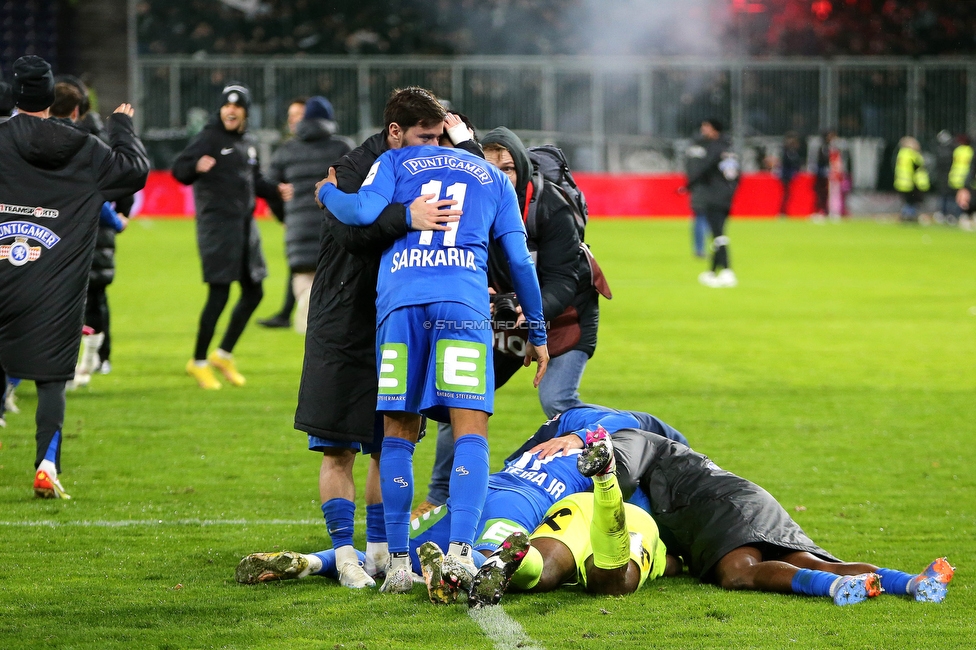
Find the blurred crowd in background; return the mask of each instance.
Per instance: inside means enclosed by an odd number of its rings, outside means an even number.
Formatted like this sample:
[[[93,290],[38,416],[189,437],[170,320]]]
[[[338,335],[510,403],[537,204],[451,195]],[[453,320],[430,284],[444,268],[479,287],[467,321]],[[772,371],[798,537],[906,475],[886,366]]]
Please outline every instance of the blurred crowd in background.
[[[721,52],[753,56],[786,55],[815,56],[850,55],[965,55],[976,51],[976,3],[953,0],[691,0],[681,3],[627,0],[623,4],[637,21],[649,14],[654,24],[647,24],[647,38],[581,38],[592,21],[580,22],[601,6],[594,0],[342,0],[326,3],[307,0],[140,0],[137,5],[140,47],[143,54],[431,54],[452,55],[517,54],[583,54],[608,52],[633,55],[688,55]],[[697,43],[687,38],[668,38],[690,24],[706,28],[700,32],[712,43]]]

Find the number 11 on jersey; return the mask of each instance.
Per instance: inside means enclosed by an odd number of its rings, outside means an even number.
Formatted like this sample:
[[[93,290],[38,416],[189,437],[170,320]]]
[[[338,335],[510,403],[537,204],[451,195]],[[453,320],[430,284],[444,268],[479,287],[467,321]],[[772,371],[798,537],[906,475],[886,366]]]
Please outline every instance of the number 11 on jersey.
[[[467,184],[458,182],[448,186],[445,196],[458,202],[452,209],[463,210]],[[432,180],[421,186],[421,195],[431,194],[435,196],[426,202],[431,203],[439,201],[443,182],[439,180]],[[459,221],[454,221],[446,224],[450,229],[443,232],[443,246],[448,247],[455,247]],[[434,231],[423,231],[419,240],[419,245],[431,245]]]

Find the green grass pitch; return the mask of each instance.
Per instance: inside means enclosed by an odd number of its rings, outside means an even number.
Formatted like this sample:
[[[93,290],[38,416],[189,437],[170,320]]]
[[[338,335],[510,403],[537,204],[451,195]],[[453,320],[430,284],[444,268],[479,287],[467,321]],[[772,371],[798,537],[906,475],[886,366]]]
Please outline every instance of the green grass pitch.
[[[888,595],[845,609],[823,599],[756,593],[732,593],[685,578],[657,580],[628,598],[593,597],[572,589],[544,595],[509,595],[503,610],[524,629],[523,647],[564,648],[965,648],[976,647],[974,569],[976,562],[976,446],[973,442],[976,345],[976,237],[954,229],[909,227],[867,220],[818,225],[803,221],[732,221],[731,249],[740,287],[708,290],[695,281],[704,264],[691,256],[687,220],[594,220],[587,235],[616,296],[602,305],[600,344],[583,380],[585,401],[652,412],[678,428],[719,465],[755,481],[774,494],[817,543],[845,559],[916,571],[943,554],[960,567],[945,604],[927,605]],[[190,221],[136,220],[119,239],[118,280],[109,290],[114,338],[113,373],[68,396],[62,477],[74,501],[34,501],[31,490],[35,393],[30,383],[19,390],[21,408],[0,435],[0,648],[516,648],[514,637],[489,638],[462,607],[434,607],[420,590],[402,598],[348,590],[319,578],[245,588],[232,580],[237,561],[250,551],[288,549],[310,552],[329,546],[317,499],[318,460],[292,426],[304,341],[294,332],[249,327],[235,353],[248,386],[201,392],[184,373],[205,294]],[[499,393],[490,433],[493,467],[544,419],[525,370]],[[259,317],[277,310],[285,277],[280,227],[261,223],[271,272]],[[434,445],[418,446],[417,475],[428,477]],[[357,542],[363,544],[363,508],[359,508]]]

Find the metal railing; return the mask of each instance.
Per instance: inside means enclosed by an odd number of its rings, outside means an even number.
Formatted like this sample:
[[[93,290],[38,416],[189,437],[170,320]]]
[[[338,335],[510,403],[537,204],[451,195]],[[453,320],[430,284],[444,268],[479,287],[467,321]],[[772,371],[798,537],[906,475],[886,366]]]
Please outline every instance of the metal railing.
[[[575,169],[587,170],[638,171],[674,168],[676,140],[691,137],[704,117],[725,120],[740,149],[758,142],[773,148],[787,130],[809,135],[834,127],[844,138],[878,138],[891,144],[907,133],[925,141],[941,130],[976,133],[976,58],[919,60],[902,58],[772,59],[730,59],[598,57],[475,57],[440,58],[410,57],[180,57],[140,56],[135,64],[140,127],[149,141],[177,137],[199,128],[201,119],[216,107],[224,82],[234,79],[248,83],[253,94],[252,126],[267,135],[280,128],[286,106],[293,97],[322,94],[335,106],[341,133],[362,139],[380,129],[384,104],[392,88],[419,84],[452,101],[482,131],[501,125],[511,127],[528,142],[553,141],[565,148]]]

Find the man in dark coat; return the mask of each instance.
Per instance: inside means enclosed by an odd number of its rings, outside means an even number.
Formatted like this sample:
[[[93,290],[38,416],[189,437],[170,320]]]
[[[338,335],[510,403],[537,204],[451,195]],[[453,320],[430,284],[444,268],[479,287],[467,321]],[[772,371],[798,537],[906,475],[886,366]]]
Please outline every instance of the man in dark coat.
[[[734,193],[739,179],[739,163],[730,141],[723,133],[723,127],[719,120],[712,118],[703,121],[700,128],[701,138],[696,146],[688,150],[688,165],[687,188],[691,193],[693,212],[705,214],[713,237],[711,269],[700,274],[699,281],[708,287],[734,287],[738,280],[731,268],[729,257],[729,238],[723,233],[728,218]]]
[[[193,186],[195,204],[197,242],[202,262],[204,280],[209,286],[208,298],[201,315],[193,358],[187,363],[186,370],[203,389],[219,389],[221,385],[212,372],[210,366],[217,368],[232,385],[243,386],[247,381],[237,369],[232,352],[248,321],[263,297],[262,281],[267,275],[258,229],[253,217],[256,197],[267,199],[273,211],[281,212],[280,189],[263,177],[259,166],[257,140],[246,132],[250,92],[243,84],[231,82],[223,90],[220,112],[177,158],[173,165],[172,174],[179,182]],[[241,294],[219,347],[208,356],[207,351],[214,335],[217,322],[229,299],[230,286],[234,281],[241,285]]]
[[[283,195],[286,200],[284,204],[286,252],[292,279],[292,290],[296,298],[298,308],[294,321],[294,329],[305,334],[310,293],[319,253],[319,238],[323,216],[315,201],[315,184],[328,174],[328,168],[351,149],[346,142],[334,136],[337,127],[332,106],[325,97],[315,96],[306,101],[304,118],[296,124],[295,137],[284,144],[275,152],[270,165],[269,178],[273,183],[286,184]]]
[[[326,210],[323,219],[317,268],[311,290],[303,369],[294,427],[309,434],[309,449],[323,453],[319,482],[323,513],[336,553],[341,585],[357,588],[375,585],[372,577],[384,571],[388,557],[379,476],[379,456],[383,435],[382,418],[377,416],[376,323],[376,289],[381,253],[411,229],[446,230],[445,220],[452,220],[459,212],[445,209],[454,201],[426,202],[433,197],[425,194],[408,207],[401,204],[390,204],[372,225],[360,228],[342,224]],[[445,111],[430,92],[417,87],[394,91],[384,111],[384,129],[335,163],[339,190],[357,192],[378,157],[386,150],[424,144],[436,144],[444,129]],[[359,566],[352,543],[355,506],[355,485],[352,472],[356,454],[371,454],[365,492],[367,531],[366,570]],[[462,146],[481,152],[458,119],[466,141]]]
[[[68,498],[58,479],[65,400],[65,383],[73,377],[81,338],[85,296],[94,248],[100,208],[104,201],[134,193],[145,185],[150,164],[145,150],[133,131],[131,106],[123,103],[107,121],[111,146],[71,126],[47,119],[54,96],[54,83],[50,67],[41,57],[27,56],[14,63],[13,97],[20,113],[0,126],[0,234],[0,366],[11,376],[36,381],[38,398],[34,493],[41,497]]]

